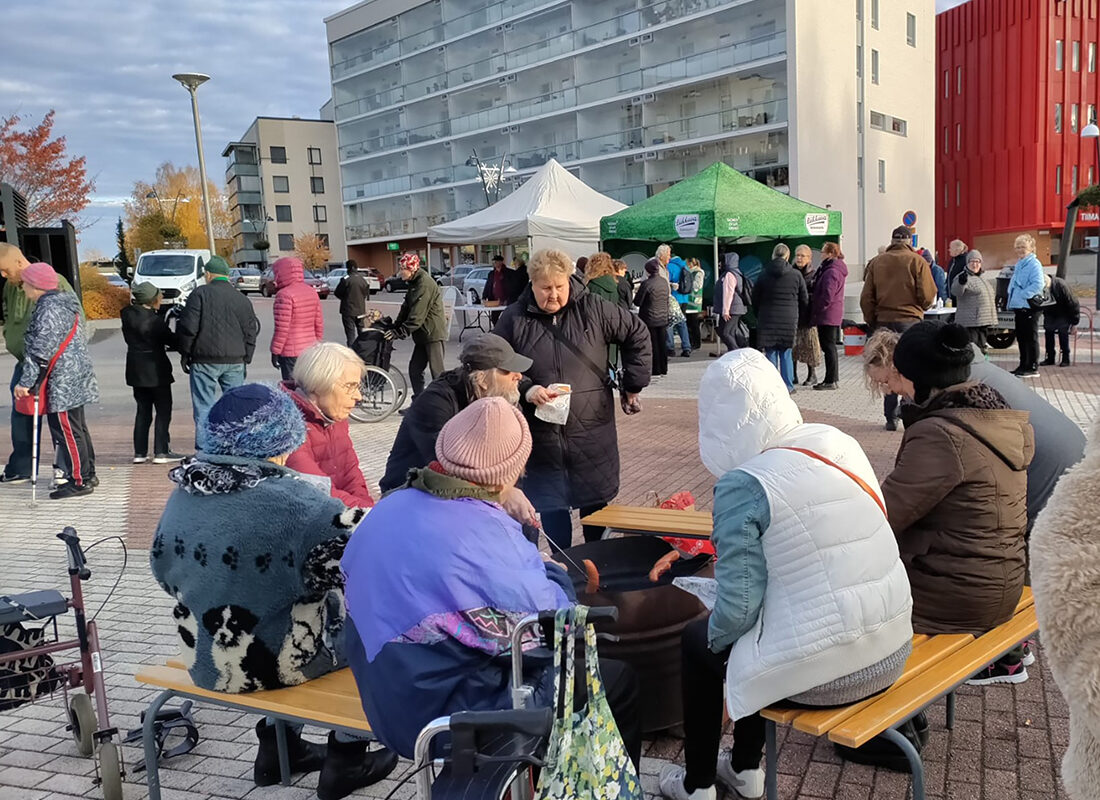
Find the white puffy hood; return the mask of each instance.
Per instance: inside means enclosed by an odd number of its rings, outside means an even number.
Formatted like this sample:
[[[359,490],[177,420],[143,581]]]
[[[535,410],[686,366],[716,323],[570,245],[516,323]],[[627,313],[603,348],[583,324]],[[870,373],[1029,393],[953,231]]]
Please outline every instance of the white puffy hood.
[[[699,396],[699,440],[701,461],[714,476],[720,477],[767,449],[772,447],[803,422],[799,409],[790,396],[777,369],[758,350],[743,348],[726,354],[707,368],[700,385]]]

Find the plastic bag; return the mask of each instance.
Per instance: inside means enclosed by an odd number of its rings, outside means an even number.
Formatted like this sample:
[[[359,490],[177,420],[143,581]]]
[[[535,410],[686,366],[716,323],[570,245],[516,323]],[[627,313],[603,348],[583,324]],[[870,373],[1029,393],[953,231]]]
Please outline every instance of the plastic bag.
[[[667,542],[688,557],[692,557],[702,554],[714,555],[715,551],[712,543],[708,540],[683,537],[662,537]],[[695,511],[695,498],[689,491],[682,491],[675,494],[658,504],[658,508]]]
[[[571,384],[552,384],[546,389],[557,394],[555,398],[536,408],[534,413],[536,418],[552,424],[565,425],[569,416],[571,393]]]

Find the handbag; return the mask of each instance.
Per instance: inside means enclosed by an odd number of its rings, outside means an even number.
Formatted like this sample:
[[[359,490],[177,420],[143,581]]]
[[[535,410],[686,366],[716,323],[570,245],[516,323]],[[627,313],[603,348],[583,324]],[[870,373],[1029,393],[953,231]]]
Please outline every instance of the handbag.
[[[608,703],[600,676],[594,627],[586,623],[588,608],[583,605],[570,609],[558,609],[555,618],[554,664],[554,698],[556,704],[564,692],[564,698],[556,709],[545,765],[538,782],[537,793],[538,800],[574,800],[578,798],[605,798],[614,796],[620,800],[643,800],[644,794],[635,768],[629,757]],[[575,632],[578,628],[584,630],[586,683],[588,702],[581,711],[574,711]],[[564,671],[562,662],[563,638],[565,654]]]
[[[67,336],[51,359],[45,371],[40,373],[37,383],[37,388],[25,397],[15,398],[14,408],[16,412],[29,416],[36,415],[36,405],[38,409],[45,408],[46,400],[46,387],[49,376],[61,355],[71,342],[78,328],[80,318],[78,313],[74,319],[73,325]]]

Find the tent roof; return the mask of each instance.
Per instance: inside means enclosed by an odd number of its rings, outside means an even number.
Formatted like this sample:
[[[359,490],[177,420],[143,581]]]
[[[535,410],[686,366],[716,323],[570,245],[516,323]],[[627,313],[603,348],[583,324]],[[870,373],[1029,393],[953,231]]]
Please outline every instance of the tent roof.
[[[841,234],[841,213],[818,207],[776,191],[719,161],[692,177],[684,180],[641,202],[601,220],[601,240],[618,239],[665,241],[689,239],[710,240],[714,238],[835,236]]]
[[[595,243],[599,238],[599,219],[626,207],[622,204],[592,189],[565,169],[555,159],[550,159],[516,190],[488,208],[454,221],[429,228],[427,237],[430,242],[469,244],[478,243],[526,243],[528,237],[545,237],[571,241],[585,241]]]

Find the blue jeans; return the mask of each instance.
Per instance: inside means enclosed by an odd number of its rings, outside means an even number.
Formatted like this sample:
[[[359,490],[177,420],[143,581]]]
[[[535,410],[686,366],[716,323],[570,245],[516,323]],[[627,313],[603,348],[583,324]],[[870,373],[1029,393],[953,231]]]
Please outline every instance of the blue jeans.
[[[679,334],[681,342],[681,352],[686,352],[690,353],[692,349],[686,319],[681,322],[670,324],[667,330],[667,345],[669,354],[674,356],[675,350],[675,343],[674,332]]]
[[[13,401],[13,405],[11,413],[11,430],[12,452],[3,471],[9,477],[23,477],[30,476],[32,471],[33,427],[33,417],[16,412],[14,406],[14,388],[21,378],[23,369],[22,361],[18,361],[15,366],[9,388]],[[38,421],[40,443],[43,418],[47,415],[43,408]]]
[[[190,386],[192,396],[193,414],[195,425],[195,445],[197,450],[204,450],[204,444],[202,434],[206,418],[211,408],[217,400],[219,387],[222,392],[244,383],[246,376],[246,364],[237,364],[191,363]]]
[[[793,369],[792,352],[791,348],[765,348],[765,355],[768,359],[779,371],[788,390],[793,389]]]

